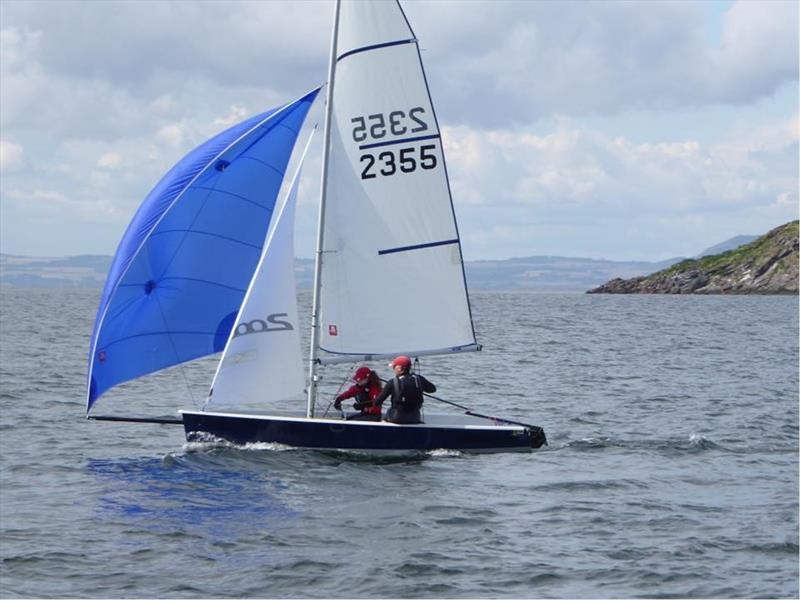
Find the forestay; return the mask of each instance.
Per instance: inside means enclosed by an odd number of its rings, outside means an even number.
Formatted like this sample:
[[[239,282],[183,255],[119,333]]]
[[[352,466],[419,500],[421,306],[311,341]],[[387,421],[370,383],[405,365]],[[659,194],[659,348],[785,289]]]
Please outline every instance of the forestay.
[[[261,257],[217,369],[207,405],[262,405],[266,402],[273,403],[302,395],[305,382],[298,325],[296,290],[294,272],[294,220],[298,183],[304,159],[311,141],[310,136],[284,202],[275,218]]]
[[[459,237],[452,204],[439,131],[413,31],[396,1],[344,1],[341,5],[332,102],[325,197],[320,298],[320,362],[334,362],[403,353],[414,355],[456,351],[476,348],[466,288]]]
[[[258,260],[295,140],[318,89],[294,102],[244,121],[209,140],[184,157],[160,181],[143,202],[124,235],[115,256],[101,298],[90,346],[87,410],[103,392],[117,384],[177,364],[222,350],[225,344]]]

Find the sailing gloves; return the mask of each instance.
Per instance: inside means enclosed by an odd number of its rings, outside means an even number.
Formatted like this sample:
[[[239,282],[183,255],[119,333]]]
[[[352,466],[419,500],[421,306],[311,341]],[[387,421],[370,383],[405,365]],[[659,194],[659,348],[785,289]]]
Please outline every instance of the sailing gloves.
[[[362,403],[358,401],[355,401],[353,408],[360,411],[366,408],[372,404],[370,403]],[[342,410],[341,403],[345,398],[341,395],[336,397],[334,404],[334,408],[340,411]]]

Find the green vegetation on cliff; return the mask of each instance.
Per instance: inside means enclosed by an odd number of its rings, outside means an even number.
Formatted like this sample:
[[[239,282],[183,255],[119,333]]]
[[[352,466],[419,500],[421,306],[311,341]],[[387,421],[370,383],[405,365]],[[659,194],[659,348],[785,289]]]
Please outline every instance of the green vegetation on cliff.
[[[684,294],[798,294],[798,253],[800,228],[797,219],[773,230],[753,242],[723,253],[696,259],[688,259],[650,275],[627,279],[614,279],[599,287],[589,291],[589,293],[661,293]]]

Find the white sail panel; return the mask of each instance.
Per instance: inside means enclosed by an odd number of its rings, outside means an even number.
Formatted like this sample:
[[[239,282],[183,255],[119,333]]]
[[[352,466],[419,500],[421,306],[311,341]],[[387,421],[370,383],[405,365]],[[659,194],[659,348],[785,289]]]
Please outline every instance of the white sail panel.
[[[342,0],[340,8],[340,14],[338,38],[336,56],[340,57],[346,53],[355,50],[382,44],[411,39],[414,35],[398,3],[393,0]]]
[[[339,55],[333,92],[320,291],[320,348],[327,353],[357,357],[405,352],[412,354],[474,345],[475,341],[466,291],[460,247],[445,166],[440,135],[412,31],[408,40],[398,44],[396,35],[382,40],[371,38],[365,50],[362,46]],[[396,21],[396,33],[408,26],[396,2],[357,2],[342,5],[341,32],[357,29],[346,18],[358,23],[367,18],[384,22]],[[383,31],[394,31],[386,24]]]
[[[264,250],[221,358],[210,392],[208,403],[216,405],[239,405],[270,404],[302,395],[305,382],[301,355],[294,270],[294,217],[299,177],[309,140],[284,202],[265,243]]]

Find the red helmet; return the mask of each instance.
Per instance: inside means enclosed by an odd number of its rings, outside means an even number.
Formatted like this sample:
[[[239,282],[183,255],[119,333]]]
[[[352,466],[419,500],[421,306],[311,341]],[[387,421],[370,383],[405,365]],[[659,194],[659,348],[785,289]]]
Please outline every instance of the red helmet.
[[[389,365],[393,368],[398,365],[402,366],[406,370],[410,369],[412,363],[410,358],[402,355],[395,358]]]
[[[367,379],[371,371],[369,367],[363,366],[358,368],[355,373],[352,379],[357,382],[364,379]]]

